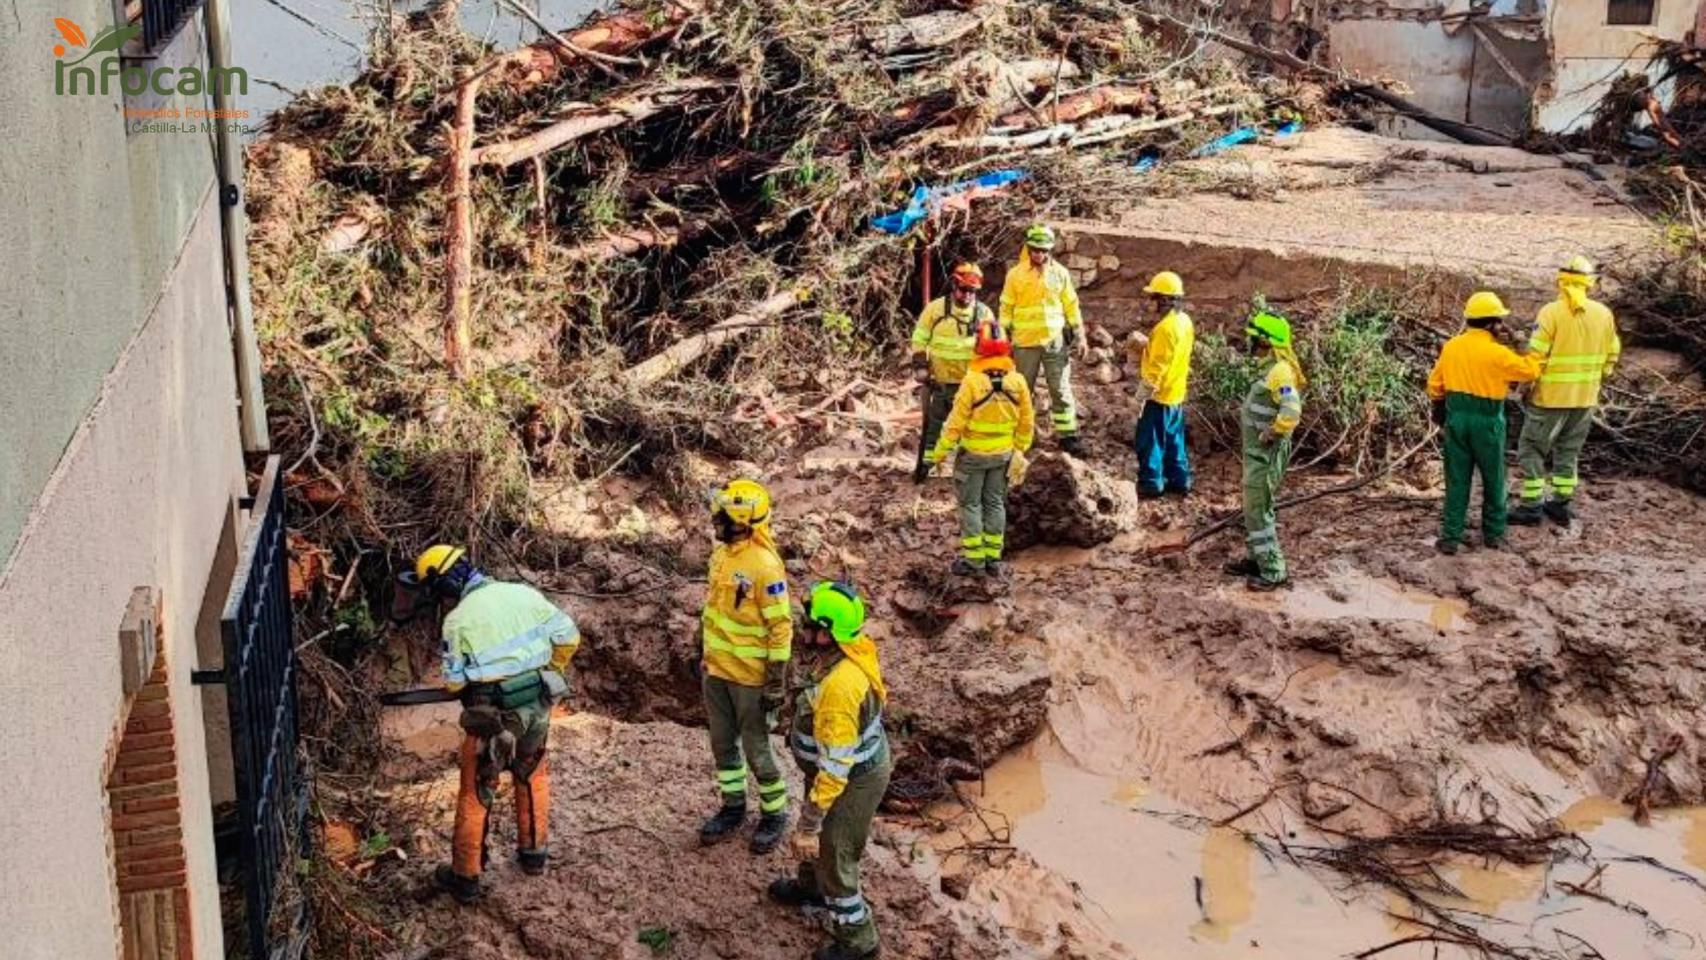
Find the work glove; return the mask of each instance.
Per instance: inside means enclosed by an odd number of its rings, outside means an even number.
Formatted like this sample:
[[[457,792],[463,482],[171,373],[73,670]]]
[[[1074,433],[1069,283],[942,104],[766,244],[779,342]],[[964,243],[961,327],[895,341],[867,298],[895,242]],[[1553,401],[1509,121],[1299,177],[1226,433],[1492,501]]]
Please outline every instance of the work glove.
[[[924,462],[929,465],[934,466],[940,463],[943,459],[943,454],[936,449],[932,449],[924,454]]]
[[[1280,441],[1281,435],[1270,427],[1264,431],[1259,441],[1263,447],[1273,447]]]
[[[798,860],[805,862],[817,860],[820,852],[821,830],[825,812],[807,797],[807,801],[803,804],[798,822],[789,842],[791,852]]]
[[[1434,424],[1443,427],[1446,422],[1446,405],[1444,400],[1437,400],[1432,402],[1431,407],[1431,419]]]
[[[1075,355],[1080,359],[1084,359],[1089,356],[1091,346],[1087,328],[1072,328],[1067,328],[1072,334],[1071,346]]]

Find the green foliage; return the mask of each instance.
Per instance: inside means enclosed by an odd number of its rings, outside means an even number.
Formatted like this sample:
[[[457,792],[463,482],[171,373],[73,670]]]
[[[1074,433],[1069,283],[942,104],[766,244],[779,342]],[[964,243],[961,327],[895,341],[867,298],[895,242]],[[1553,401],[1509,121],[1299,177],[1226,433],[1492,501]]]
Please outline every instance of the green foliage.
[[[637,941],[646,946],[657,956],[662,956],[669,952],[677,936],[675,932],[663,927],[650,927],[639,930]]]

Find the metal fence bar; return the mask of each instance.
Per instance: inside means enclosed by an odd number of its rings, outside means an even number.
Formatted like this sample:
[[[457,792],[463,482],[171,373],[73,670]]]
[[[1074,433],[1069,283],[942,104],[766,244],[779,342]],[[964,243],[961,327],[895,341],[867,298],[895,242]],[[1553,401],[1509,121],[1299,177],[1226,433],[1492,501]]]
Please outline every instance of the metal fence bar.
[[[143,51],[153,53],[175,36],[180,25],[197,9],[201,6],[204,0],[142,0]]]
[[[306,912],[299,912],[281,943],[275,943],[269,921],[275,905],[279,878],[294,866],[292,853],[306,845],[306,779],[298,763],[297,684],[298,664],[293,637],[288,581],[284,501],[277,457],[270,457],[254,499],[248,533],[240,547],[237,566],[221,618],[238,806],[241,864],[249,950],[253,960],[300,954]]]

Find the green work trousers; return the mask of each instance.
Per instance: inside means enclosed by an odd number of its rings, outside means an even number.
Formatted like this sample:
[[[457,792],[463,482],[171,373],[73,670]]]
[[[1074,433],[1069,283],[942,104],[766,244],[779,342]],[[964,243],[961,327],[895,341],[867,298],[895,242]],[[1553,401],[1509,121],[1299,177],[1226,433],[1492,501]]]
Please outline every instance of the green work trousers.
[[[854,776],[829,810],[824,821],[817,861],[798,865],[797,879],[808,896],[822,900],[830,915],[832,936],[853,953],[867,953],[878,946],[878,931],[870,907],[862,895],[859,864],[868,841],[872,822],[890,781],[893,768],[892,760],[885,756],[871,770]],[[815,777],[815,768],[803,764],[808,785]]]
[[[1039,368],[1046,376],[1052,425],[1056,435],[1063,438],[1076,435],[1079,426],[1071,380],[1071,355],[1061,336],[1057,335],[1049,344],[1033,347],[1015,347],[1014,362],[1034,396],[1041,396],[1037,379]]]
[[[745,808],[749,762],[758,782],[761,812],[778,813],[786,809],[786,783],[773,754],[760,688],[736,684],[707,673],[702,682],[711,746],[716,766],[716,775],[724,806]]]
[[[918,454],[917,465],[922,466],[926,454],[934,448],[951,412],[959,384],[947,384],[931,383],[926,387],[927,393],[925,399],[921,442]]]
[[[1291,437],[1281,437],[1269,446],[1262,443],[1263,431],[1246,422],[1242,425],[1242,494],[1248,556],[1255,564],[1261,578],[1275,584],[1287,578],[1286,563],[1277,538],[1276,499],[1291,453]]]
[[[1446,488],[1440,540],[1453,543],[1462,543],[1473,478],[1479,472],[1482,486],[1482,535],[1485,540],[1494,541],[1504,538],[1507,527],[1506,471],[1504,458],[1507,432],[1503,401],[1454,392],[1447,394],[1444,432],[1444,461]]]
[[[1536,505],[1545,497],[1548,481],[1559,499],[1568,500],[1574,496],[1579,485],[1578,464],[1592,425],[1592,408],[1548,408],[1528,404],[1525,409],[1525,418],[1518,442],[1518,457],[1523,476],[1521,498],[1525,505]]]
[[[955,460],[954,475],[957,486],[962,555],[971,564],[978,565],[1001,560],[1003,551],[1007,509],[1008,469],[1012,454],[984,455],[961,452]]]

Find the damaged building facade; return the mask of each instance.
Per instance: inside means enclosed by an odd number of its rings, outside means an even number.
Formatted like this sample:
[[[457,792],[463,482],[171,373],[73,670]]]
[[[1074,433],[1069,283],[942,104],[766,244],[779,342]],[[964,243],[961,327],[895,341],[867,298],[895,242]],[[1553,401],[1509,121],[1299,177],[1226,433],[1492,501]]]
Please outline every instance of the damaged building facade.
[[[1706,35],[1706,5],[1697,0],[1254,0],[1236,13],[1253,40],[1335,66],[1365,79],[1396,81],[1408,88],[1407,98],[1437,115],[1516,137],[1531,131],[1562,134],[1582,130],[1591,121],[1594,109],[1620,75],[1648,69],[1652,38],[1692,43]]]

